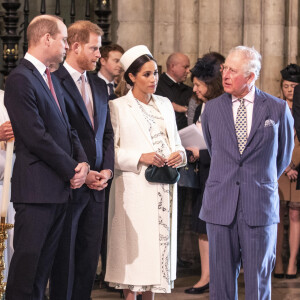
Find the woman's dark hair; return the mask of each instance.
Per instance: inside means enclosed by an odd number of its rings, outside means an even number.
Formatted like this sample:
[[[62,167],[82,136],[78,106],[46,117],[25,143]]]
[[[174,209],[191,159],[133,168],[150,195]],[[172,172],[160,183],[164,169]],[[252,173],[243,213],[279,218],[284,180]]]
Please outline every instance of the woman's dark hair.
[[[127,83],[132,86],[134,85],[129,76],[130,72],[134,77],[139,72],[144,64],[152,60],[153,61],[156,63],[155,59],[149,55],[148,54],[144,54],[136,59],[130,66],[124,74],[124,78]]]
[[[206,53],[202,58],[198,59],[194,67],[191,71],[191,75],[192,81],[195,77],[199,80],[204,82],[207,86],[207,93],[203,96],[208,100],[215,98],[219,96],[224,92],[222,84],[222,78],[220,70],[220,67],[223,62],[221,53],[219,58],[215,55],[219,53]]]
[[[220,72],[212,81],[206,82],[204,81],[207,86],[207,91],[205,95],[204,95],[207,100],[210,100],[215,98],[219,96],[224,93],[224,91],[222,83],[222,77]]]

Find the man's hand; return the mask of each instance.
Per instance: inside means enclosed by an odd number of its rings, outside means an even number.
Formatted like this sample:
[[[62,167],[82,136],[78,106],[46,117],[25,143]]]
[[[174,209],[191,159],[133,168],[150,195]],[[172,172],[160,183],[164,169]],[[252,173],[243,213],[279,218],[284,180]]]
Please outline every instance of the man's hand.
[[[174,168],[178,167],[183,161],[183,153],[180,151],[176,151],[178,152],[173,152],[169,157],[167,160],[166,164],[169,166],[173,167]]]
[[[103,170],[99,172],[95,171],[90,171],[90,172],[87,177],[86,182],[87,186],[91,189],[94,189],[99,191],[102,190],[108,186],[107,181],[111,178],[111,174],[112,175],[110,170]]]
[[[172,101],[172,105],[175,112],[183,113],[187,113],[188,108],[185,106],[180,105],[173,102]]]
[[[70,185],[72,189],[76,189],[81,187],[85,182],[89,169],[89,167],[87,163],[83,162],[77,165],[75,169],[75,174],[71,180],[70,181]]]
[[[166,159],[160,155],[155,152],[150,152],[152,153],[143,153],[140,158],[139,162],[144,164],[148,166],[149,165],[154,165],[158,167],[162,167],[165,165],[166,161]]]
[[[192,152],[193,154],[194,155],[189,158],[189,159],[191,163],[195,162],[198,158],[199,160],[200,154],[199,149],[193,147],[189,147],[185,149],[188,150]]]
[[[12,138],[14,137],[13,131],[12,128],[11,123],[10,121],[6,121],[6,122],[0,125],[0,141],[7,141]]]

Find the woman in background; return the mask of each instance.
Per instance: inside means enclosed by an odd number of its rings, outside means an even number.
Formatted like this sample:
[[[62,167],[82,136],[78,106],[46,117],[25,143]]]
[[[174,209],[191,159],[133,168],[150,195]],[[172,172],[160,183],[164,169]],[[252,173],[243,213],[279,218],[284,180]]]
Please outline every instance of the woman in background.
[[[185,293],[192,294],[200,294],[209,289],[209,248],[205,222],[198,218],[202,204],[202,199],[206,181],[208,176],[210,164],[210,158],[208,150],[200,150],[193,148],[188,148],[186,149],[192,151],[193,155],[191,158],[191,162],[199,160],[200,186],[195,204],[193,208],[192,217],[192,230],[198,234],[198,238],[201,266],[201,276],[198,282],[191,288],[185,290]],[[201,102],[195,111],[194,120],[200,131],[201,129],[201,115],[204,109],[206,102],[221,95],[223,92],[221,72],[221,66],[225,59],[221,54],[213,52],[205,55],[199,60],[191,71],[191,77],[194,85],[193,90]]]
[[[288,211],[289,217],[289,243],[290,255],[288,265],[286,272],[286,278],[291,279],[296,278],[297,270],[297,257],[300,241],[300,190],[296,190],[296,183],[299,171],[300,157],[300,146],[298,138],[295,133],[295,145],[292,157],[292,161],[278,181],[279,185],[280,207],[280,222],[278,225],[277,241],[276,256],[276,262],[274,272],[274,277],[279,278],[284,278],[284,273],[282,257],[282,253],[284,234],[284,216]],[[300,67],[294,64],[290,64],[281,71],[282,78],[281,83],[281,88],[283,97],[287,102],[290,109],[292,110],[294,89],[300,82]]]
[[[177,129],[174,112],[171,102],[166,98],[154,95],[158,79],[157,65],[147,47],[142,45],[133,47],[124,53],[120,60],[125,71],[124,78],[133,88],[125,96],[109,102],[112,123],[115,135],[115,172],[110,195],[108,226],[108,244],[107,265],[105,281],[115,288],[124,290],[126,300],[135,300],[137,292],[142,292],[144,300],[154,299],[155,293],[170,293],[176,277],[177,213],[177,205],[176,184],[149,183],[145,177],[145,171],[150,164],[159,167],[166,165],[174,168],[182,166],[186,163],[185,151],[181,144]]]

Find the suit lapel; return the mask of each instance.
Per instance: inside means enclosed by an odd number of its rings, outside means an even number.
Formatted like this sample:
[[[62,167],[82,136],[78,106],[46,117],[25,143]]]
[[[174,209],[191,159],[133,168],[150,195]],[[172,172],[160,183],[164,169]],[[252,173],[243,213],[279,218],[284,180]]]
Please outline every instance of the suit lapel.
[[[67,126],[67,125],[62,113],[64,106],[65,105],[61,105],[61,96],[59,92],[59,90],[57,87],[55,90],[57,98],[61,106],[62,110],[61,112],[55,100],[52,95],[50,90],[47,84],[42,76],[36,68],[29,62],[32,66],[33,75],[39,80],[47,94],[48,94],[47,100],[50,99],[51,99],[49,102],[53,107],[55,111],[56,111],[58,116],[64,125]],[[25,65],[28,67],[28,66],[26,63]]]
[[[132,90],[130,90],[127,95],[127,103],[131,109],[133,117],[134,117],[137,122],[139,126],[143,132],[146,138],[153,148],[153,145],[150,133],[148,129],[149,126],[147,122],[143,116],[137,102],[139,100],[135,100],[135,99],[132,93]]]
[[[225,122],[224,122],[227,127],[234,144],[235,142],[237,147],[237,140],[235,128],[234,123],[232,105],[232,100],[231,95],[226,93],[222,98],[220,102],[220,115],[223,116],[224,116]]]
[[[252,124],[249,136],[247,140],[246,147],[247,150],[247,145],[250,143],[254,136],[258,128],[261,123],[262,119],[264,118],[266,114],[267,106],[265,103],[266,98],[265,96],[261,94],[260,89],[259,91],[256,87],[255,96],[253,109],[252,120]]]
[[[58,74],[61,79],[61,83],[65,88],[67,92],[68,90],[69,95],[73,100],[76,105],[77,105],[92,128],[92,124],[85,105],[81,95],[73,79],[63,65],[62,67],[58,70]]]
[[[92,91],[93,98],[94,116],[94,131],[97,132],[99,127],[104,128],[105,124],[99,124],[99,122],[104,123],[102,122],[106,122],[106,118],[107,110],[104,109],[100,107],[107,104],[107,103],[105,95],[106,96],[102,91],[103,87],[97,85],[97,81],[94,80],[93,75],[92,75],[88,73],[88,77],[90,86]]]

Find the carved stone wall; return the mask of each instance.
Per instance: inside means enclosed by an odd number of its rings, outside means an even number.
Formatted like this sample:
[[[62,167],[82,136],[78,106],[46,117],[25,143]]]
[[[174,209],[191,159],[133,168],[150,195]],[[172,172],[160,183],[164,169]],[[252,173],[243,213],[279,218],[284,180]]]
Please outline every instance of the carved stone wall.
[[[279,95],[280,70],[288,63],[296,63],[298,58],[299,30],[299,11],[298,0],[158,0],[115,0],[111,2],[113,7],[112,30],[113,41],[118,43],[126,49],[137,44],[145,44],[150,48],[158,62],[165,69],[165,62],[168,55],[175,51],[179,51],[189,55],[192,66],[198,57],[209,51],[217,51],[226,56],[231,48],[238,45],[254,46],[262,55],[262,72],[257,84],[263,90],[275,95]]]

